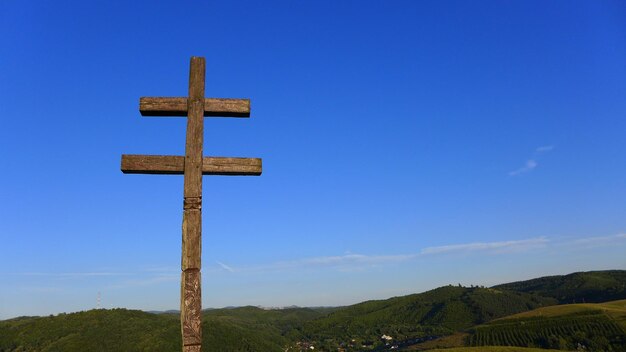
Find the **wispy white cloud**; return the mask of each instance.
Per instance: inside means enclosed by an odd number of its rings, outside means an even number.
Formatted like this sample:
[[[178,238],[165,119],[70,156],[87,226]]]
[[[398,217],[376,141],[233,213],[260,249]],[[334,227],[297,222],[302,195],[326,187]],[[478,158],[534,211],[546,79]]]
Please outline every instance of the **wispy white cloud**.
[[[571,238],[561,238],[537,237],[524,239],[487,242],[456,243],[418,249],[412,253],[391,254],[379,255],[348,253],[341,255],[306,257],[294,260],[244,266],[235,266],[226,264],[221,261],[214,261],[215,265],[204,268],[202,272],[208,275],[226,271],[230,273],[243,274],[269,273],[296,270],[332,270],[340,272],[349,272],[369,270],[386,266],[439,255],[498,255],[506,253],[519,253],[544,248],[553,248],[561,250],[573,249],[581,247],[588,247],[626,244],[626,232],[614,235]],[[55,278],[98,277],[109,277],[107,288],[114,289],[123,289],[132,287],[158,285],[162,283],[177,282],[181,279],[179,268],[167,267],[162,267],[163,271],[148,269],[135,272],[114,272],[110,271],[94,272],[72,272],[52,273],[42,272],[0,273],[2,275],[38,276]]]
[[[494,242],[480,242],[429,247],[423,249],[420,254],[425,255],[442,254],[458,252],[486,252],[495,253],[516,252],[523,251],[539,247],[545,247],[549,241],[546,237],[539,237],[530,239]]]
[[[268,272],[298,269],[327,267],[343,271],[369,267],[387,264],[409,260],[416,257],[417,254],[378,255],[373,255],[353,254],[352,253],[343,255],[314,257],[304,258],[288,261],[279,261],[273,263],[238,267],[230,266],[218,261],[215,262],[221,268],[230,272],[237,273],[262,272]]]
[[[127,273],[111,272],[60,272],[56,273],[52,272],[18,272],[14,273],[8,273],[8,275],[30,276],[53,277],[95,277],[118,276],[127,276],[132,274]]]
[[[68,282],[81,281],[89,279],[104,283],[106,288],[115,289],[121,289],[139,286],[147,286],[164,282],[174,282],[180,280],[180,272],[156,272],[149,270],[136,272],[22,272],[0,273],[0,277],[4,275],[14,278],[32,278],[26,280],[36,280],[32,282],[47,282],[51,281],[62,287]],[[28,286],[24,286],[24,290],[34,290]]]
[[[516,170],[509,172],[509,176],[514,176],[529,172],[536,168],[538,164],[535,160],[531,159],[529,161],[528,159],[524,166]]]
[[[540,156],[540,154],[544,154],[550,152],[555,148],[554,145],[546,145],[535,148],[534,156],[530,159],[527,160],[525,164],[521,167],[515,170],[508,172],[509,176],[516,176],[533,171],[539,165],[537,160]]]
[[[150,286],[153,285],[170,282],[178,282],[182,276],[179,274],[173,274],[160,274],[152,276],[142,276],[118,282],[111,284],[106,287],[108,289],[124,289],[132,287]]]
[[[568,243],[570,244],[580,246],[601,246],[613,244],[626,241],[626,233],[622,233],[624,234],[620,234],[605,236],[588,237],[576,239]]]
[[[220,267],[229,272],[234,272],[235,270],[231,267],[219,261],[216,261],[216,262]]]
[[[300,263],[306,265],[332,265],[356,263],[361,264],[376,264],[402,261],[410,259],[414,257],[414,255],[373,255],[351,254],[345,254],[347,255],[319,257],[304,259],[293,263]]]
[[[226,264],[221,261],[214,261],[216,265],[204,268],[203,273],[208,274],[226,271],[230,273],[246,274],[270,273],[297,270],[334,270],[340,272],[350,272],[367,270],[397,263],[407,262],[421,258],[426,258],[439,255],[497,255],[513,253],[520,253],[545,248],[554,248],[563,249],[567,246],[574,247],[609,245],[619,243],[626,243],[626,233],[615,235],[564,239],[551,239],[545,236],[515,240],[484,242],[459,243],[428,247],[413,253],[374,255],[351,253],[340,255],[306,257],[294,260],[244,266],[235,266]],[[145,286],[158,284],[164,282],[174,282],[180,280],[180,274],[176,272],[164,272],[140,276],[120,282],[110,288],[124,288],[134,286]]]
[[[536,148],[535,151],[537,153],[543,153],[552,151],[554,148],[554,146],[552,145],[544,145],[546,146],[541,146]]]
[[[298,269],[331,268],[340,271],[354,271],[413,260],[421,256],[453,253],[458,252],[480,252],[494,254],[517,252],[523,251],[545,246],[550,241],[544,237],[520,240],[495,242],[482,242],[462,244],[456,244],[425,248],[416,253],[381,255],[349,254],[330,256],[312,257],[289,261],[283,261],[266,264],[238,267],[228,266],[216,260],[219,266],[228,271],[241,273],[254,272],[268,272]]]

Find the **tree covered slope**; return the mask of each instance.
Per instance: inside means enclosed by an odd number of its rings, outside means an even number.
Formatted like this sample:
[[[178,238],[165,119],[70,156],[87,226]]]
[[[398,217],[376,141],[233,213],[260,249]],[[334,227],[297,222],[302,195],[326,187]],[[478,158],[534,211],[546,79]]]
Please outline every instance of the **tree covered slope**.
[[[612,270],[608,271],[601,271],[579,272],[567,275],[549,276],[529,280],[510,283],[494,286],[497,289],[538,294],[545,297],[551,297],[557,299],[561,304],[572,303],[596,303],[622,299],[626,299],[626,271],[622,270]]]
[[[122,351],[126,352],[139,351],[160,351],[167,352],[180,350],[181,341],[179,316],[175,314],[153,314],[140,311],[121,309],[105,310],[104,309],[45,317],[24,317],[0,322],[0,352],[13,351],[69,352],[74,351]],[[323,314],[307,308],[286,310],[266,311],[252,306],[233,309],[205,311],[203,315],[203,351],[283,351],[289,339],[283,335],[291,331],[291,326]]]
[[[302,330],[304,337],[311,340],[327,340],[344,341],[354,339],[375,340],[383,334],[389,335],[398,340],[419,336],[450,334],[454,331],[465,328],[500,317],[548,305],[556,304],[556,300],[529,294],[485,288],[471,288],[452,286],[447,286],[423,293],[383,300],[364,302],[338,310],[326,316],[305,323]]]

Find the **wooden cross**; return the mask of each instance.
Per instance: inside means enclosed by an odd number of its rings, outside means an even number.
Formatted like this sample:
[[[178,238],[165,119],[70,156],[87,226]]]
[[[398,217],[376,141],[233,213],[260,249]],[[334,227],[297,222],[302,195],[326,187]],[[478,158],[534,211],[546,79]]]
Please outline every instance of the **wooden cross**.
[[[205,81],[205,58],[192,56],[190,64],[190,73],[188,97],[140,97],[140,111],[143,116],[187,116],[186,147],[184,156],[122,155],[121,170],[125,173],[160,174],[184,174],[183,224],[182,229],[181,324],[183,352],[200,352],[202,339],[201,318],[201,218],[202,192],[202,175],[260,175],[262,171],[262,160],[254,158],[203,157],[203,133],[205,116],[241,117],[250,117],[250,101],[246,99],[221,99],[204,97]]]

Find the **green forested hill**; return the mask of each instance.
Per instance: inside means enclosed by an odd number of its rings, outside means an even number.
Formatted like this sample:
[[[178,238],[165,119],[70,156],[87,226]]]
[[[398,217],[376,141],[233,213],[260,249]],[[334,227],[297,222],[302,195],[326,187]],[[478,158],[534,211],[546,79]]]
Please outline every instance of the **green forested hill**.
[[[46,317],[21,318],[0,322],[0,352],[17,351],[65,352],[70,351],[169,351],[179,351],[181,342],[179,319],[178,315],[168,314],[155,314],[123,309],[97,310]],[[301,324],[300,320],[315,315],[307,311],[302,312],[292,311],[275,311],[266,315],[262,310],[253,313],[247,308],[229,310],[231,315],[221,314],[211,311],[203,313],[203,333],[204,351],[283,351],[288,339],[282,336],[289,324]]]
[[[452,286],[447,286],[423,293],[377,301],[368,301],[338,310],[325,317],[312,320],[304,324],[302,331],[304,338],[313,341],[327,341],[328,345],[337,344],[354,339],[358,341],[377,341],[382,334],[393,336],[397,341],[414,337],[449,334],[457,330],[466,328],[496,318],[548,305],[556,304],[556,300],[523,293],[504,291],[486,288],[471,288]]]
[[[422,293],[382,300],[368,301],[345,307],[320,309],[300,308],[269,310],[252,307],[204,310],[203,315],[203,351],[285,351],[286,346],[298,351],[298,342],[314,344],[317,351],[335,351],[341,346],[346,351],[361,351],[381,346],[380,337],[385,334],[393,337],[395,341],[427,336],[439,336],[462,330],[471,332],[473,344],[482,346],[490,339],[501,339],[523,329],[493,319],[573,300],[591,302],[615,297],[624,298],[626,279],[626,271],[605,271],[547,277],[497,286],[493,288],[447,286]],[[60,351],[178,351],[180,344],[179,314],[155,314],[123,309],[83,311],[82,312],[44,317],[26,317],[0,321],[0,352],[33,351],[43,352]],[[555,324],[551,321],[528,325],[540,330],[555,325],[571,332],[580,325],[591,332],[574,338],[593,340],[600,331],[606,340],[599,339],[599,346],[620,346],[621,336],[615,326],[623,329],[624,321],[611,316],[593,315],[568,316]],[[492,324],[470,330],[467,328],[492,321]],[[544,308],[535,312],[547,314],[556,310]],[[564,346],[573,341],[574,337],[566,335]],[[572,310],[562,305],[556,312]],[[551,338],[549,347],[555,345],[557,339]],[[525,338],[520,335],[517,340]]]
[[[206,325],[221,325],[230,326],[237,329],[237,333],[254,332],[255,336],[261,334],[267,338],[275,340],[272,344],[273,350],[286,345],[291,341],[297,341],[301,338],[298,328],[307,321],[324,316],[330,311],[335,309],[321,309],[301,308],[273,309],[267,310],[256,307],[248,306],[237,308],[208,310],[203,313],[203,322],[206,322],[203,327],[203,333]],[[268,348],[262,351],[270,351]],[[208,333],[212,335],[213,331]],[[239,336],[245,336],[243,333]]]
[[[549,276],[529,280],[510,283],[494,286],[494,288],[505,290],[511,290],[520,292],[533,293],[546,297],[551,297],[557,299],[561,304],[574,303],[583,303],[587,302],[592,303],[604,302],[613,300],[626,299],[626,271],[622,270],[612,270],[608,271],[601,271],[579,272],[567,275]]]
[[[155,315],[147,313],[122,309],[112,310],[95,310],[84,312],[45,317],[21,318],[0,322],[0,351],[145,351],[172,351],[177,350],[181,340],[179,324],[176,316],[166,315]]]

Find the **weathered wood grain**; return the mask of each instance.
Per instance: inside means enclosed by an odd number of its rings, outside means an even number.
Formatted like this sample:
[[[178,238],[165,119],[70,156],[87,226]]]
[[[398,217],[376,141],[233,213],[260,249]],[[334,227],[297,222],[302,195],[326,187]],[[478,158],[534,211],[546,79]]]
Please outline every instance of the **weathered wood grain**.
[[[122,164],[121,169],[124,174],[153,174],[176,175],[182,175],[185,170],[185,157],[181,156],[165,155],[138,155],[124,154],[122,157]],[[263,163],[262,159],[256,158],[236,158],[214,157],[204,157],[202,160],[202,175],[209,175],[250,176],[260,176],[263,172]]]
[[[181,268],[184,272],[189,269],[201,269],[201,206],[199,200],[196,198],[185,198],[185,209],[183,212],[182,239],[182,249]]]
[[[140,107],[139,109],[142,116],[187,116],[187,97],[140,97]]]
[[[188,86],[188,100],[203,100],[205,97],[205,73],[206,61],[204,57],[190,57],[190,66]]]
[[[184,174],[184,197],[202,197],[202,177],[203,135],[204,119],[203,121],[205,74],[205,62],[204,58],[198,57],[192,57],[190,65],[189,92],[189,96],[187,101],[188,111],[186,139]]]
[[[184,171],[184,197],[202,197],[202,170],[203,136],[203,116],[201,115],[202,103],[197,100],[189,102],[189,115],[187,121],[187,132]]]
[[[183,174],[184,170],[184,156],[178,156],[146,155],[131,155],[123,154],[121,160],[121,172],[129,174]]]
[[[181,156],[140,155],[122,155],[121,164],[121,172],[131,174],[177,174],[182,175],[184,172],[185,157]],[[262,175],[262,159],[258,158],[213,157],[204,157],[202,163],[202,175],[256,176]]]
[[[202,168],[203,175],[220,175],[243,176],[258,176],[262,174],[262,159],[258,158],[245,158],[223,157],[204,157]]]
[[[140,112],[142,116],[187,116],[187,97],[140,97]],[[204,98],[204,111],[203,116],[208,117],[250,117],[250,99],[221,98]]]
[[[199,269],[190,269],[182,272],[181,279],[181,330],[183,342],[183,346],[196,345],[200,345],[202,341],[201,316],[201,275]]]
[[[183,341],[183,346],[194,345],[200,345],[202,341],[201,334],[201,293],[200,289],[201,235],[202,176],[203,152],[204,102],[205,76],[205,59],[200,57],[192,57],[190,62],[189,95],[187,101],[187,120],[186,143],[184,165],[184,200],[183,241],[182,263],[183,271],[181,307],[181,325]],[[192,267],[190,270],[185,267]]]
[[[204,103],[204,116],[227,117],[250,117],[251,104],[249,99],[238,99],[216,98],[205,98]]]

